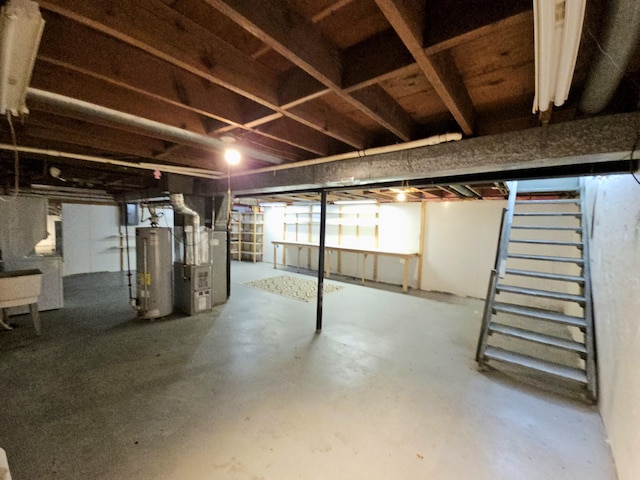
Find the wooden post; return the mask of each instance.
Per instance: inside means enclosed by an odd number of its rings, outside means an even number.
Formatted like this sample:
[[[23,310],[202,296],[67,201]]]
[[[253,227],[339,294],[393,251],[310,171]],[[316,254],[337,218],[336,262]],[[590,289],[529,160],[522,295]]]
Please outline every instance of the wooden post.
[[[417,288],[420,289],[422,288],[422,275],[423,263],[424,249],[426,226],[426,212],[427,202],[424,200],[421,201],[420,226],[420,237],[418,249],[418,259],[417,266],[418,270],[417,275]]]
[[[342,219],[342,206],[339,206],[339,209],[337,217],[338,227],[338,246],[342,246],[342,226],[343,228]],[[341,275],[342,265],[342,252],[338,250],[337,267],[337,273]]]

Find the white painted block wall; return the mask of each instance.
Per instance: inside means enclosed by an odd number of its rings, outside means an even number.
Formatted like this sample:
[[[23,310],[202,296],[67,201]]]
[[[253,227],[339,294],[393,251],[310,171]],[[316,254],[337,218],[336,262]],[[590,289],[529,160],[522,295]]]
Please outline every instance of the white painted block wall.
[[[64,203],[62,209],[64,276],[76,274],[119,270],[120,256],[118,234],[118,209],[114,206],[98,206]]]
[[[591,263],[599,373],[600,377],[600,409],[616,464],[619,480],[634,480],[640,478],[640,368],[640,187],[630,175],[623,175],[588,179],[587,196],[593,221],[593,237],[591,241]]]
[[[120,271],[121,256],[120,249],[120,234],[124,234],[125,228],[120,226],[119,207],[106,205],[102,206],[64,203],[62,210],[62,218],[64,269],[64,276],[84,273]],[[129,226],[129,233],[131,270],[135,270],[135,226]],[[173,226],[173,211],[169,209],[162,209],[164,216],[161,220],[161,226]],[[149,226],[149,222],[141,222],[139,226]],[[127,268],[126,257],[124,257],[124,270]]]
[[[494,265],[502,212],[507,205],[507,201],[495,200],[481,201],[427,202],[425,218],[426,228],[421,289],[485,299],[491,270]],[[577,314],[569,303],[540,298],[501,293],[498,300]],[[555,263],[511,259],[508,266],[528,270],[544,270],[552,273],[577,275],[581,272],[576,265],[568,263]],[[546,280],[506,276],[505,283],[532,288],[578,293],[576,285],[565,282],[551,282]],[[539,255],[579,256],[575,247],[524,246],[512,244],[509,251],[513,253],[527,253]],[[512,238],[544,238],[554,240],[579,240],[575,233],[545,231],[541,233],[529,231],[512,230]],[[577,205],[560,204],[556,205],[537,205],[525,208],[537,211],[577,211]],[[559,217],[547,217],[537,220],[536,224],[555,225],[567,220]],[[513,223],[522,221],[517,219]]]
[[[443,292],[478,298],[485,298],[490,272],[494,264],[502,210],[506,205],[506,201],[458,201],[454,202],[427,202],[425,220],[426,231],[423,257],[422,290]]]

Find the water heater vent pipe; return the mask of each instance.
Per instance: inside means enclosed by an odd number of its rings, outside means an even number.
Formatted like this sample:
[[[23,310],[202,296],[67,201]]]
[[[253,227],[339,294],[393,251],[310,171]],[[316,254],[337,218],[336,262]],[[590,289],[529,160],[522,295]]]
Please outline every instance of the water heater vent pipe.
[[[192,217],[192,229],[193,227],[192,246],[185,242],[185,263],[188,263],[188,250],[192,248],[193,256],[193,265],[198,265],[200,258],[200,219],[198,213],[186,206],[183,194],[170,194],[170,202],[175,212],[184,215]]]

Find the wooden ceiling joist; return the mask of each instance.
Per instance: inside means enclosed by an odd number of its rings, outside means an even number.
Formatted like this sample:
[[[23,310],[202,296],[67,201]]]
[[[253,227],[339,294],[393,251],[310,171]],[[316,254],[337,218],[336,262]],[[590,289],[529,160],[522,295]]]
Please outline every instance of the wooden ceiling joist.
[[[376,0],[376,2],[413,56],[423,72],[466,135],[470,135],[474,132],[476,120],[476,112],[462,79],[451,57],[445,52],[431,55],[427,55],[424,51],[425,2],[420,0]]]
[[[277,75],[252,58],[181,15],[158,0],[141,0],[134,2],[122,0],[87,2],[75,0],[46,0],[41,3],[42,7],[108,35],[215,84],[221,86],[262,105],[288,116],[286,111],[278,106]],[[305,120],[305,124],[321,132],[342,140],[340,132],[331,132],[325,124],[316,124],[313,118]],[[145,22],[134,22],[139,17],[146,18]],[[300,113],[290,116],[296,121]]]
[[[33,162],[20,181],[28,185],[28,178],[46,178],[47,158],[41,150],[59,150],[71,156],[82,154],[126,162],[121,168],[99,167],[114,175],[125,175],[137,163],[167,164],[225,170],[223,137],[232,136],[247,155],[235,170],[234,186],[244,194],[270,189],[308,192],[292,196],[307,202],[318,197],[310,188],[362,186],[329,198],[395,200],[397,192],[389,190],[400,177],[428,179],[455,168],[487,169],[508,164],[529,165],[538,148],[523,131],[540,121],[529,110],[535,91],[535,51],[531,0],[190,0],[38,0],[46,24],[26,101],[31,112],[18,127],[25,162]],[[552,117],[549,128],[575,138],[580,98],[597,47],[589,40],[580,45],[569,99]],[[475,138],[468,143],[473,152],[454,144],[415,148],[348,160],[316,158],[348,153],[355,158],[362,150],[459,130]],[[413,201],[500,196],[503,192],[490,185],[466,187],[467,177],[445,183],[446,191],[425,183],[410,186]],[[589,125],[590,136],[561,153],[562,158],[599,151],[612,135],[596,143],[590,141],[601,132]],[[618,126],[613,114],[624,114],[638,102],[621,86],[606,111],[612,125]],[[495,149],[479,150],[486,135],[501,134],[502,156],[495,157]],[[622,69],[627,77],[636,78],[640,63],[632,61]],[[591,31],[606,32],[602,19],[594,12]],[[586,164],[562,163],[563,168],[580,171]],[[211,188],[226,190],[224,181],[211,181]],[[0,169],[12,168],[3,156]],[[523,145],[530,145],[526,155],[521,155]],[[285,164],[314,159],[307,164]],[[121,185],[137,184],[124,178]],[[485,140],[494,146],[497,137]],[[0,135],[7,141],[6,128]]]
[[[288,8],[286,1],[282,0],[272,1],[267,3],[259,0],[207,0],[207,3],[218,9],[310,75],[319,81],[343,99],[403,140],[407,141],[411,139],[414,127],[410,116],[396,103],[389,108],[380,109],[381,105],[388,106],[390,101],[395,102],[391,97],[379,96],[379,90],[374,90],[357,96],[349,94],[342,89],[342,64],[339,50],[326,40],[319,28]]]
[[[38,59],[82,74],[89,75],[101,80],[200,114],[237,126],[242,125],[245,121],[244,111],[249,107],[249,101],[243,97],[215,84],[202,81],[202,78],[164,61],[144,51],[121,42],[114,38],[97,32],[79,23],[66,21],[58,15],[49,13],[46,17],[47,24],[38,54]]]
[[[161,1],[155,0],[139,0],[132,2],[125,0],[100,0],[89,2],[81,0],[44,0],[39,3],[44,8],[74,20],[143,50],[157,57],[253,100],[275,105],[277,101],[275,76],[273,72],[241,51],[180,14]]]
[[[336,142],[331,138],[321,134],[315,130],[292,120],[286,117],[280,119],[257,127],[253,130],[272,139],[278,139],[293,146],[309,151],[320,156],[328,156],[334,152]]]

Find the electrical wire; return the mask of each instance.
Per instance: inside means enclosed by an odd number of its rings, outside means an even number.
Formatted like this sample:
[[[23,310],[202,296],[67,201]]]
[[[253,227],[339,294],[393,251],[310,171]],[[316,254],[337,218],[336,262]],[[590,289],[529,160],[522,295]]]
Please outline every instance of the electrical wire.
[[[128,283],[129,297],[129,301],[132,302],[133,298],[131,276],[132,278],[130,255],[130,249],[129,240],[128,225],[127,204],[123,202],[122,207],[122,211],[124,216],[125,230],[126,253],[127,259],[127,271]]]
[[[8,110],[6,114],[8,123],[10,130],[11,136],[14,149],[14,191],[12,195],[9,195],[10,199],[8,200],[0,196],[0,200],[4,202],[12,201],[16,199],[19,193],[19,154],[17,142],[17,138],[12,119],[11,114]]]
[[[636,89],[640,93],[640,85],[630,76],[626,74],[626,73],[616,61],[611,54],[604,49],[590,29],[591,28],[585,27],[585,29],[594,42],[599,51],[603,54],[616,69],[633,84]]]

